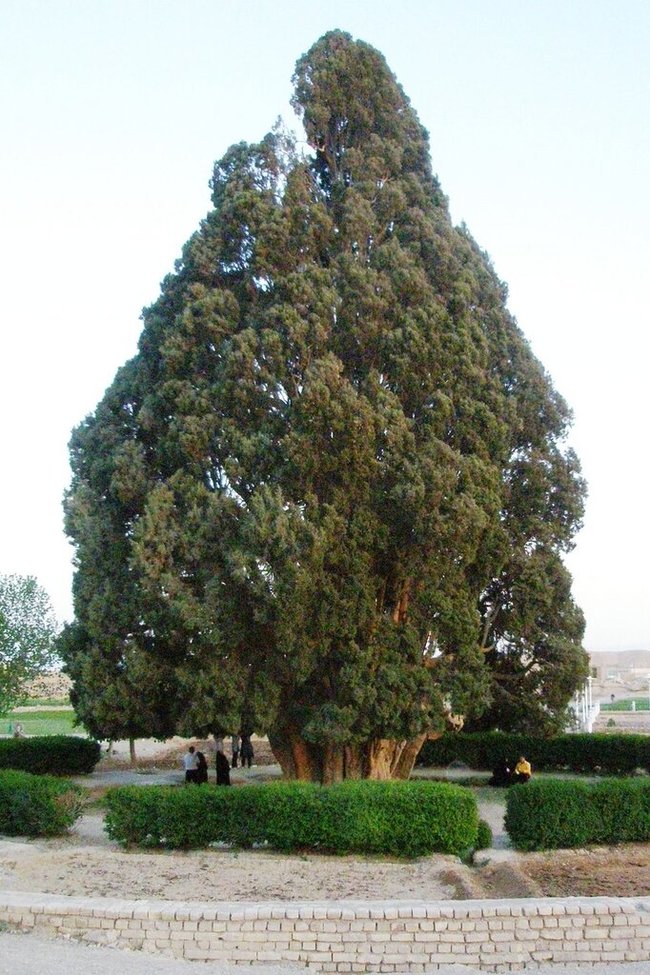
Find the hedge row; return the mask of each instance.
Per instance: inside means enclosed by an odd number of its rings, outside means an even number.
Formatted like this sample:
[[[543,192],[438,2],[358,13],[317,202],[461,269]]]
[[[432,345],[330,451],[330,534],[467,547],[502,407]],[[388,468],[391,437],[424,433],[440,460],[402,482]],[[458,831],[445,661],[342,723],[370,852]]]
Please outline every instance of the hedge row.
[[[462,762],[472,769],[490,770],[505,761],[515,762],[522,753],[531,761],[534,771],[551,771],[570,770],[576,772],[603,772],[609,774],[625,774],[640,768],[650,771],[650,736],[635,735],[587,734],[567,734],[545,739],[528,735],[499,732],[447,734],[436,740],[425,743],[418,757],[418,764],[431,767],[446,767],[453,762]]]
[[[240,847],[263,845],[282,851],[306,849],[343,854],[352,852],[415,857],[437,852],[461,854],[477,845],[478,816],[475,798],[470,791],[448,784],[421,782],[361,782],[343,783],[325,787],[303,782],[277,783],[234,788],[212,787],[122,787],[108,792],[105,827],[110,837],[123,843],[174,848],[201,848],[217,842]]]
[[[70,775],[91,773],[100,759],[100,744],[96,741],[75,736],[58,735],[60,736],[37,736],[26,738],[16,738],[0,739],[0,769],[11,769],[27,771],[33,774]]]
[[[84,802],[82,789],[75,785],[50,776],[39,776],[20,771],[0,771],[0,833],[7,835],[34,836],[52,836],[61,834],[68,830],[81,814]]]
[[[650,842],[650,782],[643,779],[606,779],[593,784],[575,781],[549,779],[534,781],[511,788],[507,795],[505,826],[515,847],[524,851],[614,844],[624,842]]]

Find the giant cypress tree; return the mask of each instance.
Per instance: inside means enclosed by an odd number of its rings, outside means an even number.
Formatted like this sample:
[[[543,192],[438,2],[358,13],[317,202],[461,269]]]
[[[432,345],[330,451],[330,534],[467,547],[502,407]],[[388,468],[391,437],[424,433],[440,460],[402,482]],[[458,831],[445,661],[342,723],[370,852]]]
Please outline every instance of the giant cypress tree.
[[[569,676],[549,707],[563,710],[582,673],[581,626],[564,575],[548,571],[579,525],[583,488],[574,456],[561,448],[569,413],[506,309],[505,290],[466,231],[452,227],[445,198],[431,170],[427,135],[379,52],[339,31],[325,35],[296,65],[294,102],[313,152],[304,158],[279,130],[256,145],[236,144],[215,167],[211,187],[214,207],[185,247],[157,302],[146,311],[138,355],[119,374],[98,410],[73,435],[74,480],[67,502],[69,532],[77,545],[76,612],[88,642],[130,641],[175,671],[177,709],[186,731],[266,730],[286,773],[326,781],[348,776],[406,775],[425,736],[440,731],[450,711],[479,716],[511,675],[500,659],[539,674],[546,633],[525,621],[535,608],[512,594],[523,578],[547,592],[553,643]],[[530,692],[544,712],[545,671]],[[525,504],[527,482],[536,484],[535,511]]]

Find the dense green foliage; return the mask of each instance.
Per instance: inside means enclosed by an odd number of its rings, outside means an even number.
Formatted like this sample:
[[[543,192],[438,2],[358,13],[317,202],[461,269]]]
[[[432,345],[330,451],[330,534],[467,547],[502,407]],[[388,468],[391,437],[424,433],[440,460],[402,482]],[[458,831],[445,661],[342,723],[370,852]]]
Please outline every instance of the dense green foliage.
[[[124,641],[107,634],[105,639],[96,644],[90,642],[87,630],[75,622],[64,627],[57,641],[57,653],[64,662],[66,671],[73,681],[70,697],[76,716],[76,722],[100,740],[120,740],[142,738],[166,739],[175,733],[177,721],[176,698],[176,685],[172,669],[168,666],[162,665],[136,645],[130,637]]]
[[[476,850],[488,849],[492,846],[493,840],[493,835],[491,827],[486,821],[481,819],[478,824],[477,838],[475,846]]]
[[[505,823],[506,829],[516,848],[523,850],[537,850],[614,844],[624,842],[650,842],[650,782],[646,779],[627,780],[613,779],[592,784],[581,782],[555,780],[531,781],[525,785],[515,786],[508,791]]]
[[[66,832],[81,815],[83,808],[83,790],[77,786],[46,775],[34,775],[26,772],[1,770],[0,775],[0,833],[7,835],[32,836],[53,836]]]
[[[566,734],[543,739],[538,736],[502,732],[464,733],[456,735],[448,734],[436,740],[425,743],[417,759],[419,765],[444,768],[453,762],[462,762],[472,769],[490,770],[507,761],[511,768],[521,754],[525,755],[537,771],[604,772],[610,774],[626,774],[639,768],[650,771],[650,736],[619,734]]]
[[[587,671],[581,640],[583,626],[561,558],[580,523],[584,489],[575,455],[563,444],[571,415],[506,308],[506,288],[465,228],[455,228],[430,160],[428,136],[379,52],[337,30],[321,38],[296,65],[293,101],[312,153],[304,157],[279,129],[255,145],[235,144],[213,168],[211,210],[186,245],[157,302],[145,310],[138,354],[120,370],[97,410],[76,429],[71,442],[72,484],[66,503],[67,530],[76,545],[75,622],[60,650],[75,684],[73,701],[86,726],[105,737],[111,715],[124,726],[134,714],[157,735],[171,724],[193,733],[264,730],[287,773],[329,781],[346,776],[407,774],[423,735],[443,727],[448,709],[488,720],[549,727],[564,721],[567,703]],[[139,711],[132,705],[137,688],[151,697]]]
[[[28,683],[51,665],[54,658],[54,642],[57,626],[48,595],[32,576],[0,575],[0,715],[6,714],[21,698]]]
[[[0,769],[11,769],[27,771],[34,774],[69,775],[91,773],[100,759],[100,747],[99,742],[75,736],[53,735],[27,738],[0,739]]]
[[[201,848],[213,843],[226,843],[238,847],[265,845],[284,851],[307,849],[335,853],[389,854],[404,857],[423,856],[433,852],[456,853],[475,846],[478,830],[478,817],[475,799],[470,791],[443,783],[381,782],[342,782],[325,788],[311,783],[280,783],[232,789],[208,786],[199,788],[127,787],[111,790],[107,795],[106,830],[112,839],[127,843],[178,848]]]

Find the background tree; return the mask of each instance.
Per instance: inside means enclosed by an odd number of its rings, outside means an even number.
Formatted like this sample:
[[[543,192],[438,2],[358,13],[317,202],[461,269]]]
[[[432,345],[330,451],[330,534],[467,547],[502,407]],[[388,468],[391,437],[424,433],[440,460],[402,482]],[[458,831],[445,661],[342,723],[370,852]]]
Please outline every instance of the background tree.
[[[0,575],[0,714],[5,714],[13,708],[20,698],[30,680],[47,670],[55,662],[53,644],[57,629],[57,625],[48,595],[32,576],[10,575]]]
[[[100,647],[94,644],[82,627],[76,622],[65,626],[57,641],[57,651],[64,664],[64,670],[72,680],[70,698],[78,723],[97,739],[110,741],[129,740],[131,764],[136,763],[135,739],[142,738],[166,739],[175,733],[179,721],[174,706],[176,698],[176,681],[173,669],[149,655],[145,650],[128,641],[122,644],[105,640]]]
[[[67,500],[68,530],[77,545],[76,610],[78,619],[98,649],[109,639],[142,647],[176,671],[178,709],[197,733],[238,729],[241,722],[267,732],[286,773],[328,781],[347,776],[407,775],[424,737],[439,732],[449,711],[479,715],[499,685],[490,659],[510,652],[514,633],[521,660],[542,651],[542,637],[523,622],[531,601],[513,603],[509,630],[499,630],[519,561],[538,551],[549,566],[579,526],[583,489],[574,457],[562,447],[570,414],[506,309],[506,290],[466,230],[452,227],[445,198],[431,170],[427,135],[379,52],[339,31],[324,36],[296,65],[294,103],[313,153],[303,159],[280,129],[256,145],[236,144],[215,167],[211,186],[214,205],[147,311],[137,356],[121,370],[94,415],[75,432],[72,443],[73,484]],[[516,500],[520,464],[549,491],[560,477],[566,504],[546,507],[559,526],[549,529]],[[549,571],[534,578],[553,588],[554,610],[572,606],[565,580]],[[576,625],[555,648],[581,653]],[[569,679],[551,706],[563,706]]]

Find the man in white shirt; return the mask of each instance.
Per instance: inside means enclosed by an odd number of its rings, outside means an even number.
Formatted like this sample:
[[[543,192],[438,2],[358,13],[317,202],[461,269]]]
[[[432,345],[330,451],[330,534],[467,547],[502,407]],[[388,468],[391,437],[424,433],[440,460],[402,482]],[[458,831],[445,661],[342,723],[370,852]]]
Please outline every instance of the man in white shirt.
[[[183,757],[183,765],[185,772],[185,783],[197,783],[197,778],[198,760],[194,746],[190,746],[188,750]]]

